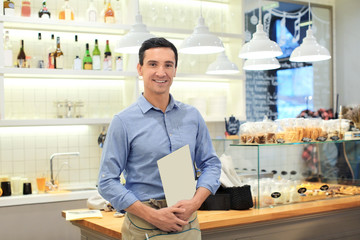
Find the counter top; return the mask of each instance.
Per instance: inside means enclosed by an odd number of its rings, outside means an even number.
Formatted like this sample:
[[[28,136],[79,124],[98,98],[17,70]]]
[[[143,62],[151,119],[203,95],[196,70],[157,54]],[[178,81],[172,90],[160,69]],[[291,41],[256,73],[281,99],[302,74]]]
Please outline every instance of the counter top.
[[[14,206],[18,205],[35,204],[46,203],[66,201],[79,200],[83,199],[87,199],[91,196],[94,196],[97,192],[97,190],[77,190],[79,191],[74,191],[54,193],[35,194],[23,195],[8,196],[4,197],[4,196],[0,197],[0,208],[3,207]]]
[[[296,204],[277,206],[273,208],[254,209],[238,211],[233,210],[227,211],[198,211],[198,216],[201,230],[203,231],[215,229],[262,222],[301,216],[346,209],[360,207],[360,196],[347,197],[334,199],[300,203]],[[74,225],[91,229],[112,238],[121,239],[121,228],[124,218],[114,218],[114,212],[102,212],[104,218],[98,219],[90,219],[71,221]],[[65,218],[65,213],[63,210],[62,214]]]

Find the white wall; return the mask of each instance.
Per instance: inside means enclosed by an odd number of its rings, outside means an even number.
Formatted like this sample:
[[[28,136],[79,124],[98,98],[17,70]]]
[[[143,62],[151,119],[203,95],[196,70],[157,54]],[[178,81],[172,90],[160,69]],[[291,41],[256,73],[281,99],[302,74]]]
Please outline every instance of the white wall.
[[[360,17],[359,13],[360,5],[360,0],[335,0],[335,36],[336,62],[335,66],[336,78],[336,85],[337,93],[339,93],[339,104],[343,105],[358,104],[360,103],[359,91],[360,83],[360,79],[359,75],[360,65],[359,57],[360,53],[359,41],[360,37]]]

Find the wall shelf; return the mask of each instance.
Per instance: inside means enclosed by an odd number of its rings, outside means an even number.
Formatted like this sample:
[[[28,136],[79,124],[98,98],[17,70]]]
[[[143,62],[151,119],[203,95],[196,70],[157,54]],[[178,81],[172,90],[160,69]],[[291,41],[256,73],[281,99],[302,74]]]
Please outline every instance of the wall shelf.
[[[110,123],[112,119],[108,118],[67,118],[65,119],[34,119],[18,120],[14,119],[8,120],[0,120],[0,127],[13,127],[34,126],[57,126],[78,125],[102,125],[102,124],[106,125]]]

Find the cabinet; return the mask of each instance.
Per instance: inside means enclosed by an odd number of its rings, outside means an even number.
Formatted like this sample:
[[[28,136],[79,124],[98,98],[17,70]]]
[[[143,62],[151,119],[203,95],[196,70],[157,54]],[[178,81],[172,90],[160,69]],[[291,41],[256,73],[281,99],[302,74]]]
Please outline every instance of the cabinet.
[[[113,115],[134,102],[142,91],[142,82],[138,79],[136,71],[137,55],[124,55],[124,71],[98,71],[72,70],[74,35],[78,35],[82,53],[86,42],[89,43],[91,53],[94,46],[94,40],[98,38],[100,51],[104,51],[105,40],[109,40],[112,53],[116,56],[114,50],[117,40],[132,28],[137,10],[137,1],[121,0],[120,21],[114,24],[106,24],[100,20],[91,24],[84,20],[88,1],[68,1],[75,11],[75,21],[57,20],[57,15],[64,1],[48,1],[47,5],[52,15],[48,20],[39,19],[36,14],[41,5],[41,0],[33,0],[32,5],[32,17],[20,17],[17,9],[14,16],[0,16],[0,42],[3,41],[3,34],[8,29],[13,49],[13,59],[17,56],[20,40],[24,38],[26,55],[34,57],[41,51],[46,51],[50,44],[50,35],[60,36],[61,48],[64,53],[64,69],[41,69],[32,67],[23,69],[15,68],[5,68],[3,64],[3,48],[0,49],[0,128],[1,136],[0,175],[35,177],[42,174],[48,175],[49,156],[55,152],[80,151],[80,158],[64,158],[56,160],[54,168],[58,173],[59,181],[65,183],[90,182],[95,184],[102,149],[97,146],[97,138],[100,132],[107,127]],[[165,36],[179,46],[182,40],[192,33],[201,9],[207,22],[208,18],[210,30],[222,38],[227,50],[227,56],[241,68],[241,60],[236,57],[242,43],[242,4],[238,1],[213,2],[209,1],[194,1],[169,5],[167,1],[139,1],[139,7],[149,31],[158,36]],[[217,96],[225,98],[225,110],[220,114],[206,114],[206,107],[204,118],[208,123],[223,124],[223,118],[232,114],[241,119],[245,119],[245,109],[244,78],[242,74],[234,75],[206,75],[205,72],[208,65],[216,59],[216,54],[202,56],[180,55],[178,72],[171,91],[175,98],[186,103],[191,103],[193,98],[200,98],[208,103]],[[56,101],[82,102],[81,118],[58,118]],[[103,1],[95,1],[99,14],[103,6]],[[42,33],[42,39],[40,43],[37,39],[38,32]],[[21,1],[15,0],[15,6],[20,7]],[[224,24],[231,21],[239,24]]]
[[[288,204],[303,202],[338,198],[360,194],[360,140],[347,140],[305,143],[265,144],[254,145],[250,144],[239,144],[233,141],[223,141],[217,140],[218,149],[225,149],[225,154],[231,156],[235,168],[243,184],[249,184],[252,190],[252,194],[257,208],[270,207]]]

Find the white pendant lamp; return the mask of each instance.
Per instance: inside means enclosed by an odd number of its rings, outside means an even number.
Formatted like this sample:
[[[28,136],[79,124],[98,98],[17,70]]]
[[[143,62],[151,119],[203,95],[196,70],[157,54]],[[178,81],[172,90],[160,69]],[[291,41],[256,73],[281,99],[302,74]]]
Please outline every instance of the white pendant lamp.
[[[255,71],[266,70],[271,70],[280,68],[280,64],[277,58],[268,58],[266,59],[249,59],[245,60],[243,68],[245,70]]]
[[[228,58],[224,50],[224,52],[222,52],[218,55],[216,60],[212,63],[211,63],[207,69],[206,74],[235,74],[239,72],[239,70],[237,66],[228,59]]]
[[[218,53],[224,51],[224,47],[222,42],[219,37],[211,33],[205,24],[204,19],[201,15],[198,20],[198,24],[191,35],[183,41],[178,52],[186,54],[205,54]]]
[[[264,31],[263,28],[263,24],[259,23],[256,28],[256,32],[253,34],[253,38],[247,43],[243,45],[239,54],[240,59],[241,58],[250,59],[256,59],[273,58],[279,56],[281,56],[283,53],[281,49],[277,43],[269,39],[267,35]]]
[[[311,28],[309,24],[309,27],[306,33],[306,37],[304,38],[302,43],[299,47],[295,48],[290,56],[290,61],[297,62],[313,62],[327,60],[331,58],[329,51],[324,47],[319,44],[314,36]],[[309,2],[309,22],[310,20],[310,0]]]
[[[118,41],[115,50],[114,49],[115,52],[132,54],[137,54],[142,43],[147,39],[155,37],[155,35],[151,34],[147,29],[146,25],[142,23],[142,17],[139,12],[136,16],[136,23],[132,25],[131,30]]]

